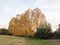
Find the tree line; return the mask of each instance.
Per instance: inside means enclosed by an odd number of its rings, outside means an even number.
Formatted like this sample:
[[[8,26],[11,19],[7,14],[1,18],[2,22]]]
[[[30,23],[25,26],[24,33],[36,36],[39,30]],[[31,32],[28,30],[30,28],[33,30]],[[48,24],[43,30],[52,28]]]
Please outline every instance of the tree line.
[[[59,26],[56,30],[57,31],[52,32],[52,30],[50,24],[48,24],[46,28],[37,28],[37,31],[34,36],[35,38],[44,39],[60,39],[60,23]]]
[[[43,28],[37,28],[37,32],[33,35],[33,38],[44,39],[60,39],[60,23],[59,26],[56,30],[57,31],[52,32],[51,25],[49,23],[46,27],[46,28],[41,27]],[[4,29],[4,28],[0,30],[0,35],[11,35],[13,34],[9,33],[8,29]],[[32,37],[31,35],[30,37]],[[29,37],[29,36],[28,35],[28,37]]]

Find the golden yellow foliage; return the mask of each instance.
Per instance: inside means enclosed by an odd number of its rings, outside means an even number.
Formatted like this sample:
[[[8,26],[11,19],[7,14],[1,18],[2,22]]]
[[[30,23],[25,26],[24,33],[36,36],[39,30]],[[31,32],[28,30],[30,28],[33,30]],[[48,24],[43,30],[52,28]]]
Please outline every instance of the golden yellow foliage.
[[[9,24],[9,32],[14,35],[29,36],[33,36],[36,30],[36,27],[37,29],[40,25],[41,24],[45,25],[43,24],[46,23],[45,16],[44,18],[43,14],[40,14],[42,13],[38,10],[40,9],[36,9],[33,11],[29,9],[25,12],[26,13],[19,15],[18,13],[17,17],[12,18]],[[39,22],[40,20],[40,24]]]

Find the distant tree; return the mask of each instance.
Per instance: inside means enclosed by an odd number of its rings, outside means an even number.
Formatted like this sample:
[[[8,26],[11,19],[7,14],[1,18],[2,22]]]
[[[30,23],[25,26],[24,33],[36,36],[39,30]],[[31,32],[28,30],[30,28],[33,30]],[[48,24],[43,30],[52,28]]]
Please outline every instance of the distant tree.
[[[60,33],[60,23],[59,26],[58,30]]]
[[[1,35],[11,35],[8,30],[9,29],[2,28],[0,32]]]
[[[59,26],[55,32],[52,34],[54,34],[53,38],[56,39],[60,39],[60,23]]]

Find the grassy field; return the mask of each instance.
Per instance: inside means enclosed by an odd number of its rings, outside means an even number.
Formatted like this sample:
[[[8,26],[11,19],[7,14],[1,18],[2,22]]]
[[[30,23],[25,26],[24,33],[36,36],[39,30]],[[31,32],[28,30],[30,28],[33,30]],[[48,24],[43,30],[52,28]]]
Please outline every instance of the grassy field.
[[[31,39],[27,39],[27,41],[31,43],[31,45],[60,45],[60,40],[43,40],[30,38]]]
[[[2,35],[0,35],[0,45],[30,45],[25,39],[25,38],[12,36]]]
[[[60,40],[43,40],[31,38],[26,38],[22,37],[10,36],[4,35],[0,35],[0,45],[60,45]]]

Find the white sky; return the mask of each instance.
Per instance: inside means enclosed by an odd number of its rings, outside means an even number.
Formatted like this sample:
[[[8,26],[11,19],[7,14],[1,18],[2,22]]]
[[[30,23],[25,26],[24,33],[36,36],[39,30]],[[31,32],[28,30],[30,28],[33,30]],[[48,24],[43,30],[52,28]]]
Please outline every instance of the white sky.
[[[9,22],[12,17],[17,16],[15,15],[19,13],[20,14],[25,11],[25,10],[29,8],[32,9],[33,9],[37,7],[41,9],[41,10],[45,15],[48,22],[51,23],[52,29],[55,30],[58,26],[58,25],[60,22],[60,0],[0,0],[0,27],[3,28],[8,28],[8,26]]]

